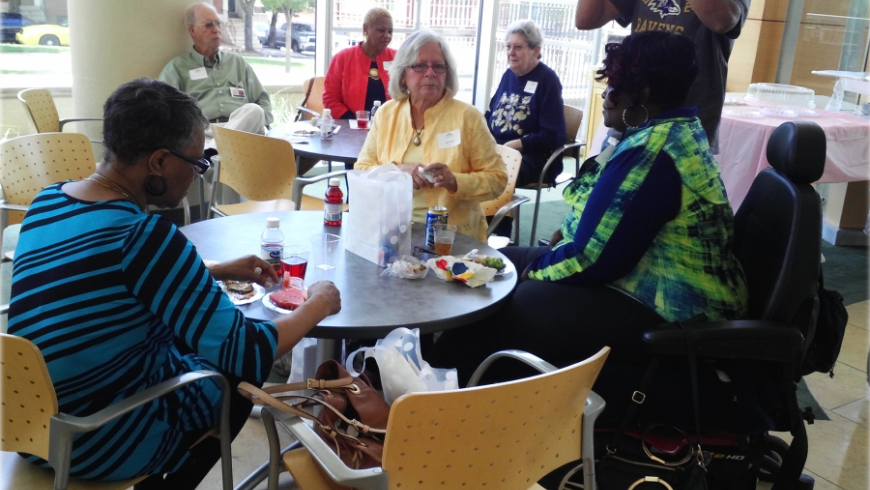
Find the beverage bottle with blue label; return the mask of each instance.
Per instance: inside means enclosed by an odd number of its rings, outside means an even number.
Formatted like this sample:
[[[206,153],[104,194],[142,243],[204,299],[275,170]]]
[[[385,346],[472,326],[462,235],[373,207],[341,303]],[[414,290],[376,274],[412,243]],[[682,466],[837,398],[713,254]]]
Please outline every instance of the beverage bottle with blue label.
[[[381,101],[378,100],[374,101],[374,102],[370,112],[370,125],[374,122],[374,118],[377,111],[381,106]]]
[[[328,139],[332,137],[332,133],[334,122],[330,109],[324,109],[319,124],[321,139]]]
[[[260,257],[271,265],[276,272],[280,275],[283,269],[283,265],[282,261],[284,245],[284,237],[280,227],[280,220],[276,217],[269,217],[267,220],[267,226],[261,237],[261,250]]]

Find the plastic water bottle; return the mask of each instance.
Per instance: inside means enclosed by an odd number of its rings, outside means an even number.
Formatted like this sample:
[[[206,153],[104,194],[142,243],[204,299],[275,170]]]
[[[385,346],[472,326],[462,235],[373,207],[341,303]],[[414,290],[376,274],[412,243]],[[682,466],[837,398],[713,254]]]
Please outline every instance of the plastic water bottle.
[[[374,120],[375,114],[377,111],[381,106],[381,101],[377,100],[375,100],[371,109],[370,114],[370,126]]]
[[[325,196],[324,219],[324,225],[329,226],[341,226],[342,221],[343,201],[343,193],[339,186],[340,182],[339,178],[334,177],[329,179],[328,186]]]
[[[331,109],[324,109],[320,121],[320,129],[321,139],[328,139],[332,137],[332,131],[334,123],[333,117],[331,115]]]
[[[267,220],[267,226],[261,237],[261,250],[260,257],[271,265],[276,272],[280,275],[283,270],[283,265],[282,261],[284,245],[284,237],[283,233],[280,229],[280,220],[276,217],[269,217]]]

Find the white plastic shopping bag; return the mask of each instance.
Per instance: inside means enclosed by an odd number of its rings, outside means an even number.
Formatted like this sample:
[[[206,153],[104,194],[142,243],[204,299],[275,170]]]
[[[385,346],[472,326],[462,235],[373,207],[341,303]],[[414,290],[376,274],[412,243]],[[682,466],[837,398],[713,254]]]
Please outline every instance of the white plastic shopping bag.
[[[384,164],[368,172],[355,170],[348,173],[349,187],[353,192],[354,205],[350,209],[349,215],[346,225],[345,246],[346,250],[383,267],[403,255],[411,255],[411,224],[413,193],[413,182],[411,176],[392,164]]]
[[[433,368],[421,357],[420,346],[419,329],[410,330],[403,327],[395,329],[383,339],[378,341],[374,347],[364,347],[348,355],[345,362],[347,370],[354,376],[358,376],[353,367],[353,360],[363,350],[365,358],[372,357],[376,360],[380,372],[381,382],[386,402],[391,405],[397,398],[408,393],[449,390],[458,388],[457,373],[456,369]]]

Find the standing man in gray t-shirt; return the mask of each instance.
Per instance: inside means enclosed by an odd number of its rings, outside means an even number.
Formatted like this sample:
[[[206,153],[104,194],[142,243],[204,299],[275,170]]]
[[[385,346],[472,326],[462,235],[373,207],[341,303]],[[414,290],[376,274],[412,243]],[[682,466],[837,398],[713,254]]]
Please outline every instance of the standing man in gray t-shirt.
[[[695,41],[699,59],[699,73],[687,97],[687,104],[698,106],[698,115],[707,134],[713,152],[718,154],[718,129],[725,96],[728,62],[734,41],[739,35],[746,18],[751,0],[578,0],[575,23],[578,29],[587,30],[599,28],[614,20],[623,26],[631,25],[632,33],[654,30],[665,30],[690,37]]]

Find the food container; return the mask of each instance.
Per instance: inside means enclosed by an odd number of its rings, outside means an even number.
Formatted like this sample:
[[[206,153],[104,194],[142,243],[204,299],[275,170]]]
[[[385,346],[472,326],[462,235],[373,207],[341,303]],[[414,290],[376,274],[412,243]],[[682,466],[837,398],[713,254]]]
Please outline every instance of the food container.
[[[815,95],[813,90],[803,87],[783,84],[765,83],[753,83],[749,87],[744,99],[748,101],[761,102],[772,102],[780,104],[795,105],[812,108],[815,108]]]

